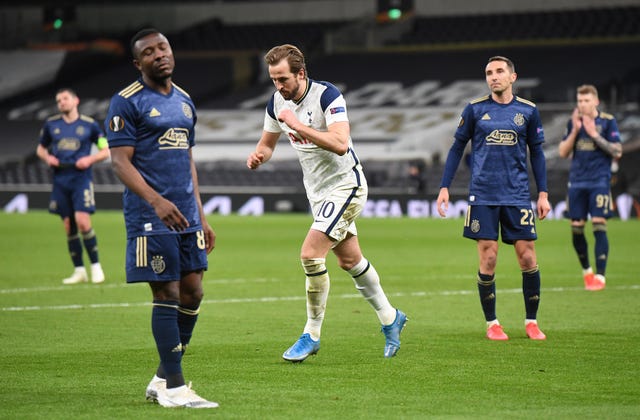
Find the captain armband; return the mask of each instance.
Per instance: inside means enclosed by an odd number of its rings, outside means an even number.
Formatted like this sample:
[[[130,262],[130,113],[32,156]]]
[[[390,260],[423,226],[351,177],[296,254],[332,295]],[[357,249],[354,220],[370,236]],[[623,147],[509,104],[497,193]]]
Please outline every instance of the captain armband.
[[[108,147],[108,142],[106,138],[104,137],[100,137],[97,142],[96,144],[98,149],[100,150],[104,149]]]

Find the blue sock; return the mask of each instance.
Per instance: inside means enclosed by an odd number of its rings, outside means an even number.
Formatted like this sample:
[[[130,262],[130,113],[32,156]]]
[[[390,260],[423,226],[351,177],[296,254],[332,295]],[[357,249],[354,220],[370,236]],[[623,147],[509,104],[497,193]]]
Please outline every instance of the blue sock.
[[[486,321],[492,321],[496,319],[496,301],[495,274],[491,275],[482,274],[478,271],[478,290],[483,312],[485,316]]]
[[[603,275],[605,274],[608,257],[609,247],[606,224],[600,223],[594,223],[593,228],[595,240],[595,249],[596,269],[596,273]]]
[[[572,233],[573,245],[579,259],[581,265],[584,270],[590,267],[588,252],[588,246],[584,232],[584,226],[572,226]]]
[[[167,379],[167,387],[172,388],[184,385],[184,379],[182,373],[181,363],[182,355],[182,346],[180,340],[180,333],[178,325],[178,302],[172,301],[164,301],[154,300],[152,312],[152,331],[156,344],[165,378]]]
[[[185,306],[178,306],[178,315],[177,319],[180,333],[180,337],[182,345],[182,350],[183,354],[185,353],[188,345],[191,339],[194,328],[197,321],[199,310],[199,306],[194,308],[190,308]]]
[[[91,229],[86,232],[82,232],[82,239],[84,247],[88,254],[91,263],[95,263],[99,262],[98,254],[97,239],[94,231],[95,230]]]
[[[77,233],[69,235],[67,238],[68,242],[68,248],[71,259],[74,267],[84,267],[82,252],[82,246],[81,241]]]
[[[540,297],[540,274],[538,266],[533,269],[522,272],[522,287],[524,299],[526,315],[526,319],[531,320],[536,320]]]

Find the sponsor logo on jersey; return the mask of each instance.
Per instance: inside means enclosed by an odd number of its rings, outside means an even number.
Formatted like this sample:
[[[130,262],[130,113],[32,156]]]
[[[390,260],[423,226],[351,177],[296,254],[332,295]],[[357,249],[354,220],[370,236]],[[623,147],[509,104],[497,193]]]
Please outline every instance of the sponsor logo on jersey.
[[[76,138],[62,138],[58,143],[57,148],[61,151],[74,151],[79,150],[80,146],[80,141]]]
[[[330,113],[333,114],[341,113],[346,112],[345,107],[336,107],[334,108],[330,108]]]
[[[493,130],[486,138],[487,144],[492,145],[499,145],[512,146],[517,144],[518,140],[516,131],[511,130]]]
[[[189,145],[188,141],[189,131],[184,128],[169,128],[158,140],[160,150],[169,149],[188,149]]]

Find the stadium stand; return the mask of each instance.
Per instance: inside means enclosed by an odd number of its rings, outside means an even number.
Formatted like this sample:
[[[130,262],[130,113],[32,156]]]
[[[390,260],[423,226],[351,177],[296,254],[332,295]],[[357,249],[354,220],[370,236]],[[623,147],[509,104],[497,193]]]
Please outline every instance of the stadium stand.
[[[544,12],[514,13],[506,13],[486,15],[431,17],[418,17],[412,22],[410,31],[393,43],[397,45],[425,45],[460,43],[476,43],[490,41],[502,41],[514,45],[521,41],[533,41],[546,44],[566,40],[576,43],[578,42],[632,38],[637,40],[640,35],[640,7],[626,6],[628,7],[608,7],[577,10],[563,10]]]
[[[342,88],[349,104],[353,136],[372,190],[400,193],[413,192],[407,168],[417,159],[424,161],[425,194],[433,196],[437,190],[443,162],[460,110],[473,91],[485,92],[480,69],[489,55],[501,54],[514,58],[519,74],[518,94],[538,103],[545,127],[550,184],[556,197],[564,194],[569,162],[558,159],[556,151],[573,102],[576,83],[593,83],[599,88],[606,110],[614,113],[619,120],[627,153],[620,165],[629,192],[640,195],[640,176],[633,172],[640,164],[637,144],[640,140],[640,55],[632,53],[640,47],[640,6],[615,6],[584,9],[443,16],[415,16],[403,23],[405,29],[373,50],[359,51],[360,44],[334,43],[340,36],[362,26],[362,20],[350,20],[232,24],[214,18],[169,34],[178,58],[175,81],[192,94],[199,111],[198,146],[195,153],[202,184],[212,188],[283,188],[295,192],[303,192],[298,165],[287,145],[279,145],[277,165],[267,165],[258,172],[247,171],[243,161],[260,134],[263,108],[272,88],[260,59],[265,49],[283,42],[294,42],[308,51],[310,75],[334,82]],[[110,96],[136,75],[126,54],[91,48],[66,54],[47,82],[37,86],[12,83],[25,88],[0,99],[0,118],[6,134],[0,141],[0,187],[50,185],[50,171],[32,155],[43,116],[51,114],[52,96],[58,86],[72,84],[81,95],[81,111],[103,119]],[[96,189],[120,186],[107,163],[95,166]],[[470,175],[466,167],[460,168],[451,192],[464,193]],[[88,45],[96,34],[78,33]],[[131,33],[122,33],[117,40],[124,46]],[[333,53],[325,53],[327,39],[332,39]],[[432,91],[425,87],[432,82],[437,85]]]

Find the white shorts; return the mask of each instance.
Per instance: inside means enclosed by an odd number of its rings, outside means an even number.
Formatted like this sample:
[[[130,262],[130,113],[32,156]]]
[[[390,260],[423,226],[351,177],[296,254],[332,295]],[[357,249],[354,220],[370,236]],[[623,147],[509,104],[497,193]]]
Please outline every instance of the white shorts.
[[[353,188],[333,191],[324,201],[310,203],[314,219],[311,229],[320,231],[326,234],[337,242],[339,242],[346,238],[347,234],[357,235],[357,231],[355,221],[362,211],[367,199],[367,187],[357,187]]]

